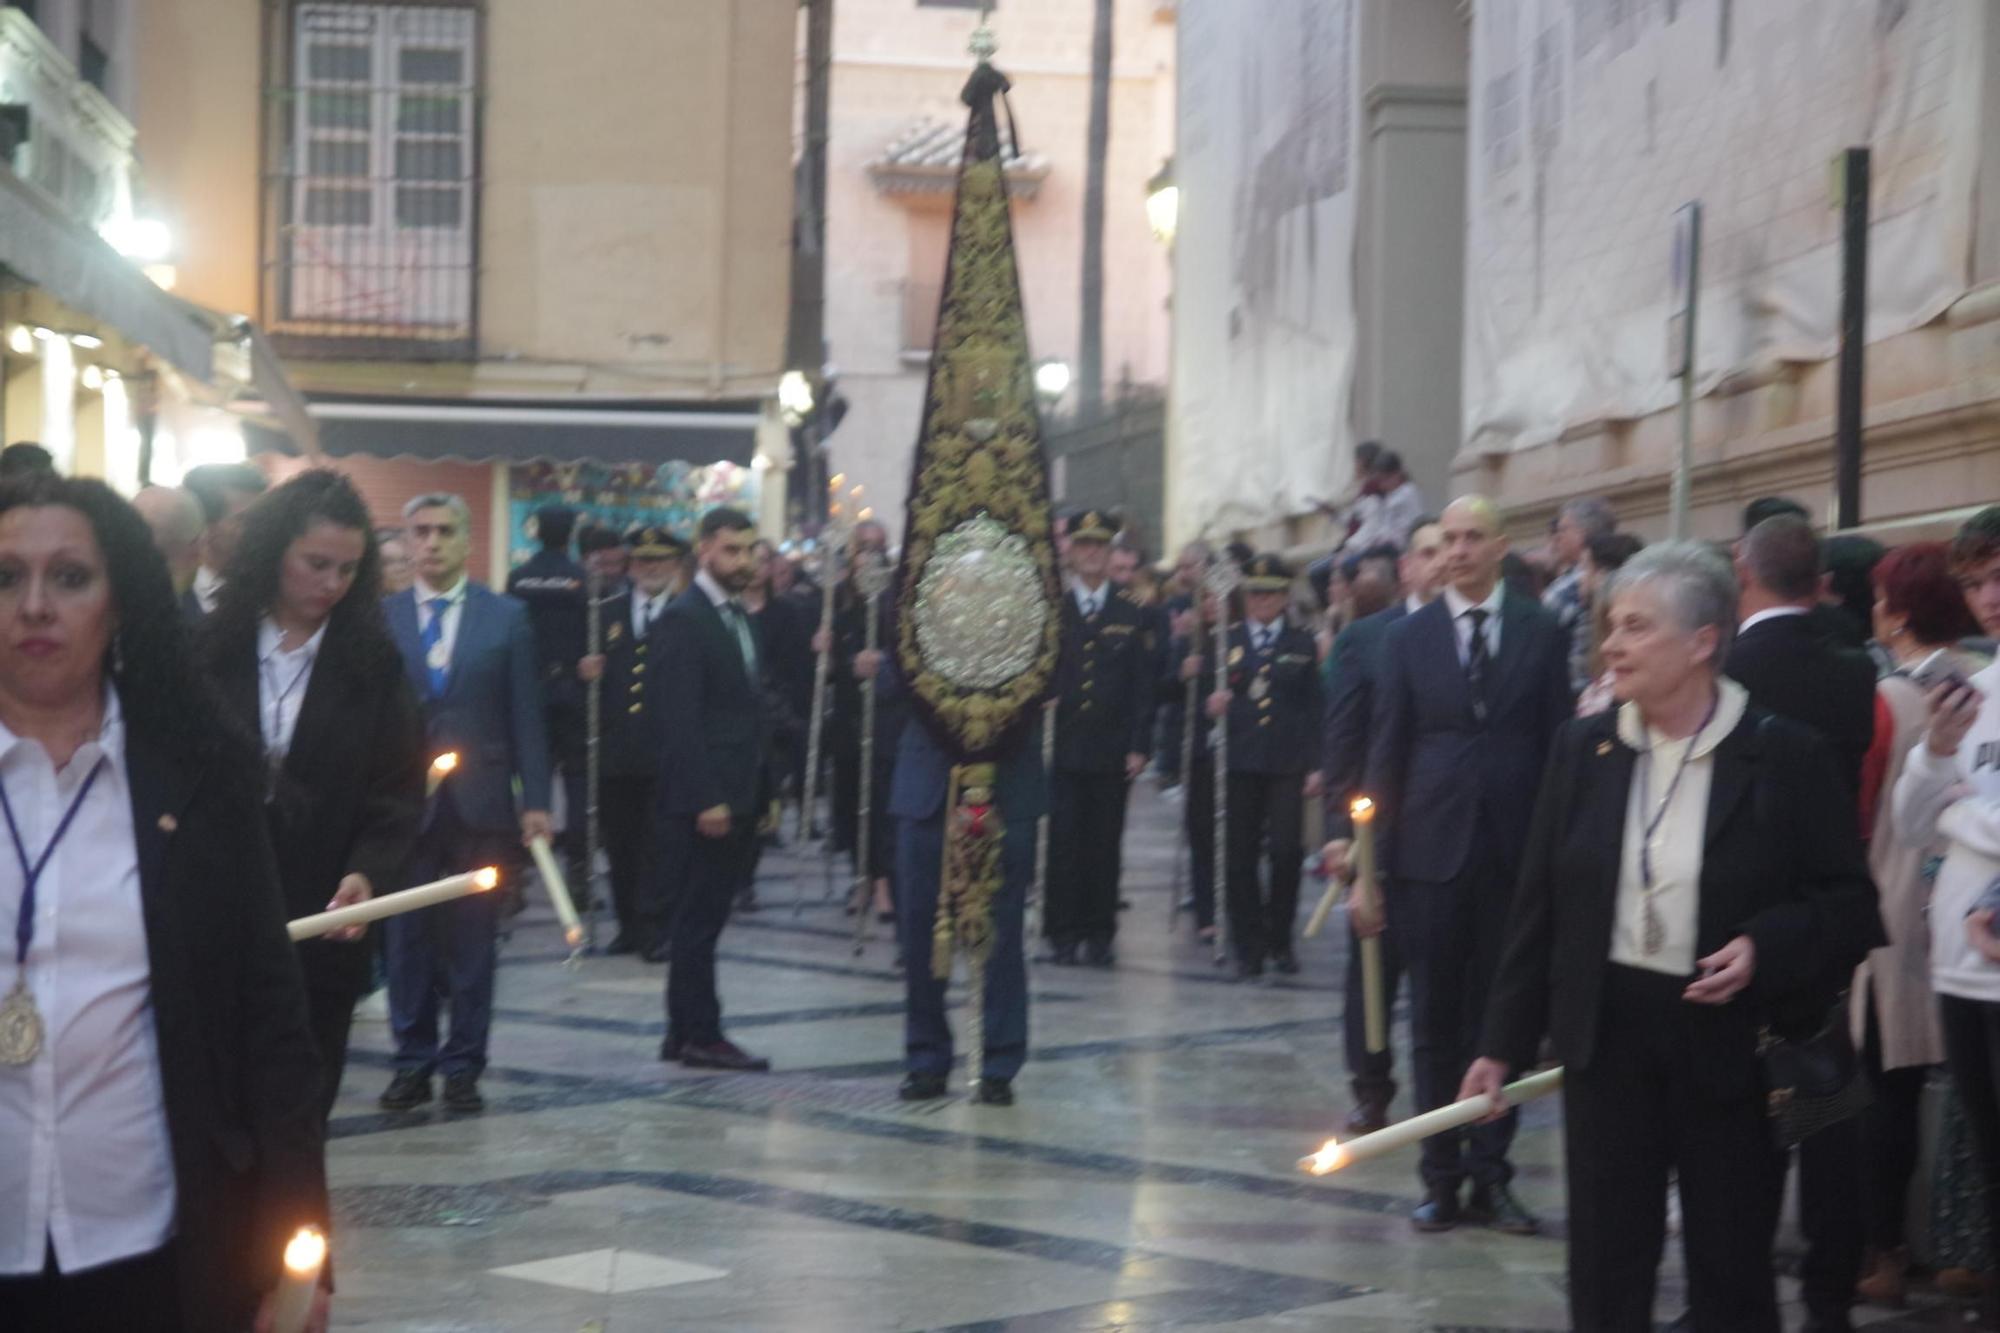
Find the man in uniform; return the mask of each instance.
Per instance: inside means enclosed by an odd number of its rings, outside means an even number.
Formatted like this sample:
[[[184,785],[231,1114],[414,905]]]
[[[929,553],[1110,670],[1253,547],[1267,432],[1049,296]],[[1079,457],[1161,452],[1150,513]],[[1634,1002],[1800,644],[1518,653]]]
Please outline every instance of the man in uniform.
[[[618,933],[606,951],[611,954],[643,953],[649,961],[665,961],[666,906],[644,890],[661,882],[643,875],[660,744],[645,706],[645,687],[653,627],[679,589],[681,569],[688,553],[687,543],[661,526],[636,529],[626,543],[632,584],[609,599],[601,610],[601,628],[605,656],[599,786],[599,807]]]
[[[1146,612],[1114,589],[1107,578],[1115,526],[1100,510],[1078,515],[1070,525],[1066,560],[1073,575],[1069,595],[1061,602],[1062,640],[1056,675],[1056,728],[1048,861],[1046,932],[1056,964],[1074,964],[1080,947],[1090,966],[1110,966],[1116,929],[1122,841],[1129,784],[1145,768],[1159,665]]]
[[[1227,666],[1229,688],[1210,694],[1206,710],[1211,719],[1228,718],[1226,895],[1228,931],[1239,978],[1261,977],[1266,957],[1284,974],[1297,973],[1291,940],[1302,875],[1304,799],[1319,794],[1316,740],[1322,709],[1322,691],[1314,637],[1288,621],[1285,611],[1295,571],[1276,555],[1257,555],[1247,563],[1243,578],[1244,618],[1231,632]],[[1267,850],[1270,862],[1268,884],[1263,883],[1259,864]]]
[[[585,684],[597,675],[602,664],[587,659],[588,584],[585,570],[568,555],[576,516],[566,507],[550,504],[535,514],[536,533],[541,549],[508,577],[506,593],[526,605],[535,637],[552,765],[561,774],[566,821],[560,841],[579,900],[590,898],[590,868],[584,865],[587,750]]]

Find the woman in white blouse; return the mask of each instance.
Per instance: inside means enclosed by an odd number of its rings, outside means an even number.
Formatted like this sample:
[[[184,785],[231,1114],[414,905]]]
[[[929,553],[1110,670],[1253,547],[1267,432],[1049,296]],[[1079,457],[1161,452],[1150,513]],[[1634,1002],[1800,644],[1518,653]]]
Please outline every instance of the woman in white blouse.
[[[1610,627],[1603,649],[1620,704],[1612,713],[1571,722],[1559,733],[1543,785],[1480,1050],[1461,1094],[1495,1099],[1511,1073],[1529,1067],[1546,1032],[1564,1066],[1572,1326],[1607,1332],[1651,1330],[1669,1172],[1678,1173],[1693,1328],[1724,1333],[1779,1329],[1770,1259],[1785,1164],[1768,1121],[1757,1050],[1760,1030],[1817,1031],[1851,969],[1882,936],[1850,797],[1825,742],[1803,728],[1763,714],[1719,671],[1735,632],[1737,589],[1728,562],[1703,545],[1676,541],[1636,555],[1609,583]]]
[[[301,474],[263,496],[245,515],[243,531],[216,610],[199,631],[203,656],[229,708],[261,737],[267,811],[289,917],[301,916],[398,888],[422,816],[425,757],[418,706],[380,608],[380,555],[367,507],[343,475],[316,469]],[[372,946],[357,929],[299,945],[311,1024],[325,1072],[319,1098],[323,1113],[332,1111],[344,1065],[353,1008],[371,980]]]
[[[10,928],[0,970],[0,1328],[60,1333],[205,1333],[267,1323],[285,1244],[301,1225],[327,1226],[315,1057],[269,846],[258,817],[260,790],[254,747],[227,720],[194,665],[169,575],[139,514],[100,483],[42,475],[0,486],[0,844],[0,917]]]

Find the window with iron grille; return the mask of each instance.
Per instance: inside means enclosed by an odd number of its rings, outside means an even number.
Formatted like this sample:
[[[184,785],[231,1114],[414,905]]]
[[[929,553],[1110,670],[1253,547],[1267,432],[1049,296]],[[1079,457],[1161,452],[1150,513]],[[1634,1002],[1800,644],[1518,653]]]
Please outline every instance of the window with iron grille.
[[[289,74],[269,127],[277,159],[272,186],[268,292],[271,322],[283,333],[336,340],[339,355],[363,353],[356,340],[377,340],[386,354],[466,355],[471,337],[476,257],[478,91],[477,7],[463,4],[395,5],[302,0],[291,5],[281,49],[273,48]]]

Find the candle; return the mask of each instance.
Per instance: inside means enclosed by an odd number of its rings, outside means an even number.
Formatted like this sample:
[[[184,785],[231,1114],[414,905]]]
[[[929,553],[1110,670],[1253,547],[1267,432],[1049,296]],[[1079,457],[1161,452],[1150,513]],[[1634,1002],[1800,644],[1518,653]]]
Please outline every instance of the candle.
[[[287,1245],[284,1254],[284,1273],[276,1292],[273,1321],[273,1333],[300,1333],[306,1327],[327,1253],[327,1243],[324,1235],[315,1228],[308,1227],[300,1230]]]
[[[350,926],[358,925],[445,902],[496,887],[499,881],[498,869],[487,867],[395,893],[379,896],[362,903],[310,915],[290,922],[287,930],[293,942],[316,937]]]
[[[1489,1098],[1473,1097],[1444,1106],[1343,1144],[1330,1138],[1318,1152],[1299,1159],[1299,1168],[1311,1174],[1322,1175],[1417,1143],[1436,1134],[1474,1124],[1489,1115],[1493,1107]],[[1510,1106],[1515,1106],[1552,1094],[1562,1086],[1563,1070],[1559,1067],[1531,1075],[1506,1086],[1504,1092]]]
[[[459,765],[459,756],[454,752],[446,752],[438,756],[431,764],[427,780],[427,799],[435,796],[442,783]]]
[[[1359,797],[1353,803],[1350,811],[1354,826],[1354,854],[1355,881],[1349,911],[1359,906],[1368,916],[1379,919],[1382,913],[1379,885],[1376,881],[1373,820],[1377,811],[1369,797]],[[1365,1045],[1369,1053],[1378,1054],[1388,1049],[1386,1003],[1382,985],[1381,944],[1379,931],[1358,937],[1362,969]]]
[[[1350,812],[1355,824],[1354,849],[1350,856],[1350,867],[1356,870],[1355,880],[1358,885],[1364,847],[1372,880],[1373,847],[1372,833],[1373,803],[1367,797],[1356,798],[1350,807]],[[1343,885],[1341,879],[1333,878],[1311,916],[1303,932],[1306,938],[1315,938],[1321,931],[1340,895]]]
[[[566,882],[553,855],[547,838],[538,836],[528,844],[531,855],[551,898],[567,942],[572,949],[580,947],[584,939],[584,930],[567,888]]]

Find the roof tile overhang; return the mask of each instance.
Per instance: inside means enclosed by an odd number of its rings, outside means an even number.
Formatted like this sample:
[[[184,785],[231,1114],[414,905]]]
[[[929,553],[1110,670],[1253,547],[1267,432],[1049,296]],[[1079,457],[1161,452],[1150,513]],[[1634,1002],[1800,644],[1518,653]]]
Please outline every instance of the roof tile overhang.
[[[887,195],[950,195],[955,187],[965,145],[965,128],[926,117],[915,122],[886,147],[881,155],[868,165],[868,172],[878,192]],[[1047,159],[1039,155],[1014,152],[1004,156],[1003,168],[1011,197],[1033,200],[1051,169]]]

